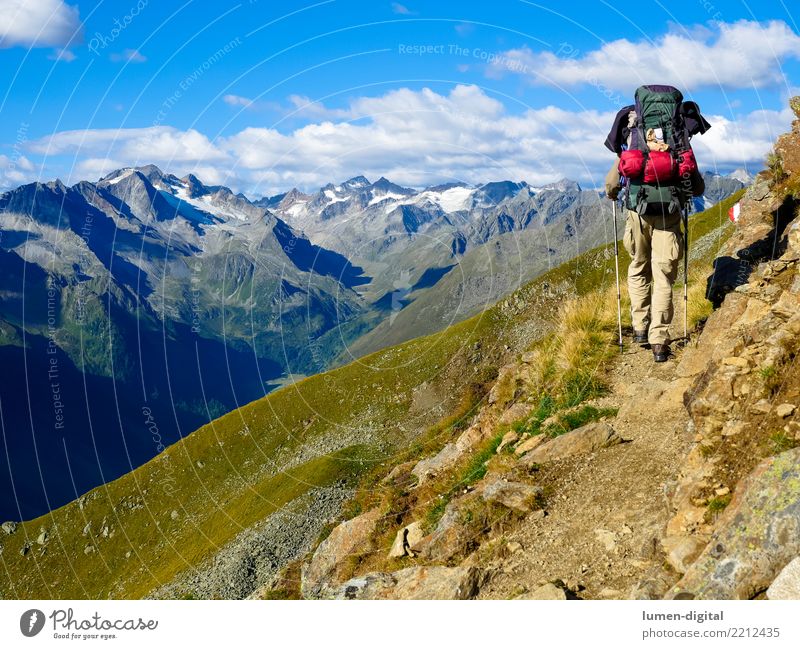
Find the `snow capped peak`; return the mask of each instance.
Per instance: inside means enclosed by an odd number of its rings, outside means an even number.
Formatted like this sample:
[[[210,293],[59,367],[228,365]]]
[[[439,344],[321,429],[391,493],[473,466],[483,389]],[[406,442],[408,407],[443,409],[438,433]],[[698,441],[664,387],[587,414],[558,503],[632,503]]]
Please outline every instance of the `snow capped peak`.
[[[360,175],[349,179],[343,183],[342,182],[341,188],[346,191],[350,191],[355,190],[362,189],[370,185],[370,183],[368,179],[362,175]]]
[[[743,168],[739,168],[728,174],[729,178],[739,181],[746,185],[751,184],[753,180],[753,175],[749,173]]]
[[[155,165],[150,164],[139,167],[125,167],[114,171],[101,178],[97,183],[103,183],[107,185],[113,185],[135,174],[145,179],[152,184],[155,185],[171,179],[177,180],[172,176],[165,174]]]
[[[580,192],[581,188],[578,182],[567,178],[563,178],[556,182],[547,184],[539,188],[542,190],[552,190],[564,192],[571,191]]]

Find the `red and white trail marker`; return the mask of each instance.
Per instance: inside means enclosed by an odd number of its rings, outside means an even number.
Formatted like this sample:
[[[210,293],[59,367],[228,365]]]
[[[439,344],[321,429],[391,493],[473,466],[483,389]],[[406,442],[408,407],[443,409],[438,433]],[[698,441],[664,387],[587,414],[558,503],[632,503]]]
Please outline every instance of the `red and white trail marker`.
[[[735,224],[738,220],[740,215],[740,211],[741,207],[740,202],[736,202],[728,211],[728,215],[730,220]]]

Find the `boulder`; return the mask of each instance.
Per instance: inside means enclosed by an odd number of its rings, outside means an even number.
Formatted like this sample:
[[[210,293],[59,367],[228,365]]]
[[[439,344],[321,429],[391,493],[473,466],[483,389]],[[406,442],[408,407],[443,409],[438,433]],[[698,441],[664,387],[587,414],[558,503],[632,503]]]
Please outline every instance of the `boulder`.
[[[382,484],[399,484],[407,481],[411,475],[411,471],[417,463],[414,461],[409,461],[398,465],[393,468],[387,476],[383,477]]]
[[[380,518],[380,511],[376,508],[338,525],[318,547],[314,553],[310,562],[303,566],[301,574],[301,592],[304,598],[316,598],[324,595],[324,591],[334,582],[341,566],[350,556],[361,553],[373,535],[377,524]]]
[[[528,464],[539,464],[581,454],[585,454],[618,444],[623,441],[609,424],[602,422],[593,422],[563,435],[550,440],[524,455],[521,460]]]
[[[767,590],[767,597],[771,600],[800,600],[800,556],[795,558],[784,567]]]
[[[416,521],[399,530],[388,556],[391,558],[399,558],[405,556],[415,556],[414,548],[423,538],[422,526],[420,522]]]
[[[358,599],[363,600],[386,599],[411,600],[466,600],[476,596],[482,581],[482,570],[471,567],[417,566],[390,573],[370,573],[347,581],[337,589],[335,597],[339,599]]]
[[[665,598],[672,598],[681,593],[690,593],[699,599],[749,599],[766,590],[773,582],[781,569],[800,554],[800,447],[761,462],[736,488],[731,502],[722,514],[708,545]]]
[[[501,478],[497,478],[482,487],[480,493],[484,501],[501,505],[518,513],[525,514],[537,509],[542,509],[539,505],[543,492],[541,487],[526,484],[521,482],[507,481]]]
[[[526,593],[516,598],[522,600],[567,600],[567,594],[564,588],[554,583],[548,583],[541,586],[530,593]]]
[[[3,532],[9,535],[13,534],[17,528],[17,523],[11,521],[7,521],[2,523],[1,527]]]
[[[514,453],[518,456],[521,456],[530,451],[536,448],[548,439],[544,434],[538,434],[523,441],[515,447]]]

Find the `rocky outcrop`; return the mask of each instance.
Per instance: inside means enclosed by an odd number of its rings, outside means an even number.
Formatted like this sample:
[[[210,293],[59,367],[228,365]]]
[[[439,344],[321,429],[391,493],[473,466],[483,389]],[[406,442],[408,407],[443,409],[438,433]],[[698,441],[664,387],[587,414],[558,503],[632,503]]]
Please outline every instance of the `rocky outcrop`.
[[[476,447],[490,436],[491,432],[488,428],[483,428],[478,424],[474,424],[461,434],[456,441],[446,444],[439,453],[432,457],[420,460],[411,471],[412,475],[416,476],[418,485],[422,484],[431,478],[451,468],[467,453]]]
[[[329,592],[336,580],[343,563],[360,552],[371,539],[380,518],[380,510],[373,509],[337,526],[315,551],[310,562],[303,566],[301,580],[301,592],[304,598],[316,598],[328,596]]]
[[[800,123],[795,122],[792,132],[781,137],[775,147],[790,181],[760,176],[742,199],[740,217],[734,234],[720,252],[707,291],[719,308],[710,315],[696,346],[686,351],[675,373],[691,382],[684,396],[696,441],[669,493],[673,514],[661,543],[666,559],[682,577],[665,597],[748,598],[761,594],[775,583],[773,594],[791,592],[789,576],[777,581],[778,573],[797,558],[800,540],[800,473],[797,467],[800,449],[786,450],[800,442],[800,423],[795,419],[800,398],[800,385],[793,364],[800,349],[800,222],[790,179],[800,177]]]
[[[800,449],[795,449],[778,456],[766,459],[737,487],[736,495],[721,517],[706,548],[670,593],[670,597],[677,597],[684,593],[703,599],[751,598],[767,590],[782,568],[800,554]]]

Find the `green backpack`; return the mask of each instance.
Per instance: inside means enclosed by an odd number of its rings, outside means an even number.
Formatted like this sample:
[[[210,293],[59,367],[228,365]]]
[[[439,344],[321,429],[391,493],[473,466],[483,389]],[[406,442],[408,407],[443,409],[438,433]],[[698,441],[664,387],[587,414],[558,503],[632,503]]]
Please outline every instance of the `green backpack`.
[[[626,198],[626,207],[642,215],[659,216],[665,217],[680,213],[692,192],[692,176],[696,174],[697,167],[689,140],[690,136],[685,125],[681,109],[683,101],[682,93],[674,87],[661,85],[640,86],[635,93],[636,124],[632,129],[629,149],[621,154],[626,163],[621,162],[619,167],[641,165],[641,172],[624,174],[628,178]],[[668,145],[667,151],[652,150],[648,143],[648,134],[659,144]]]

